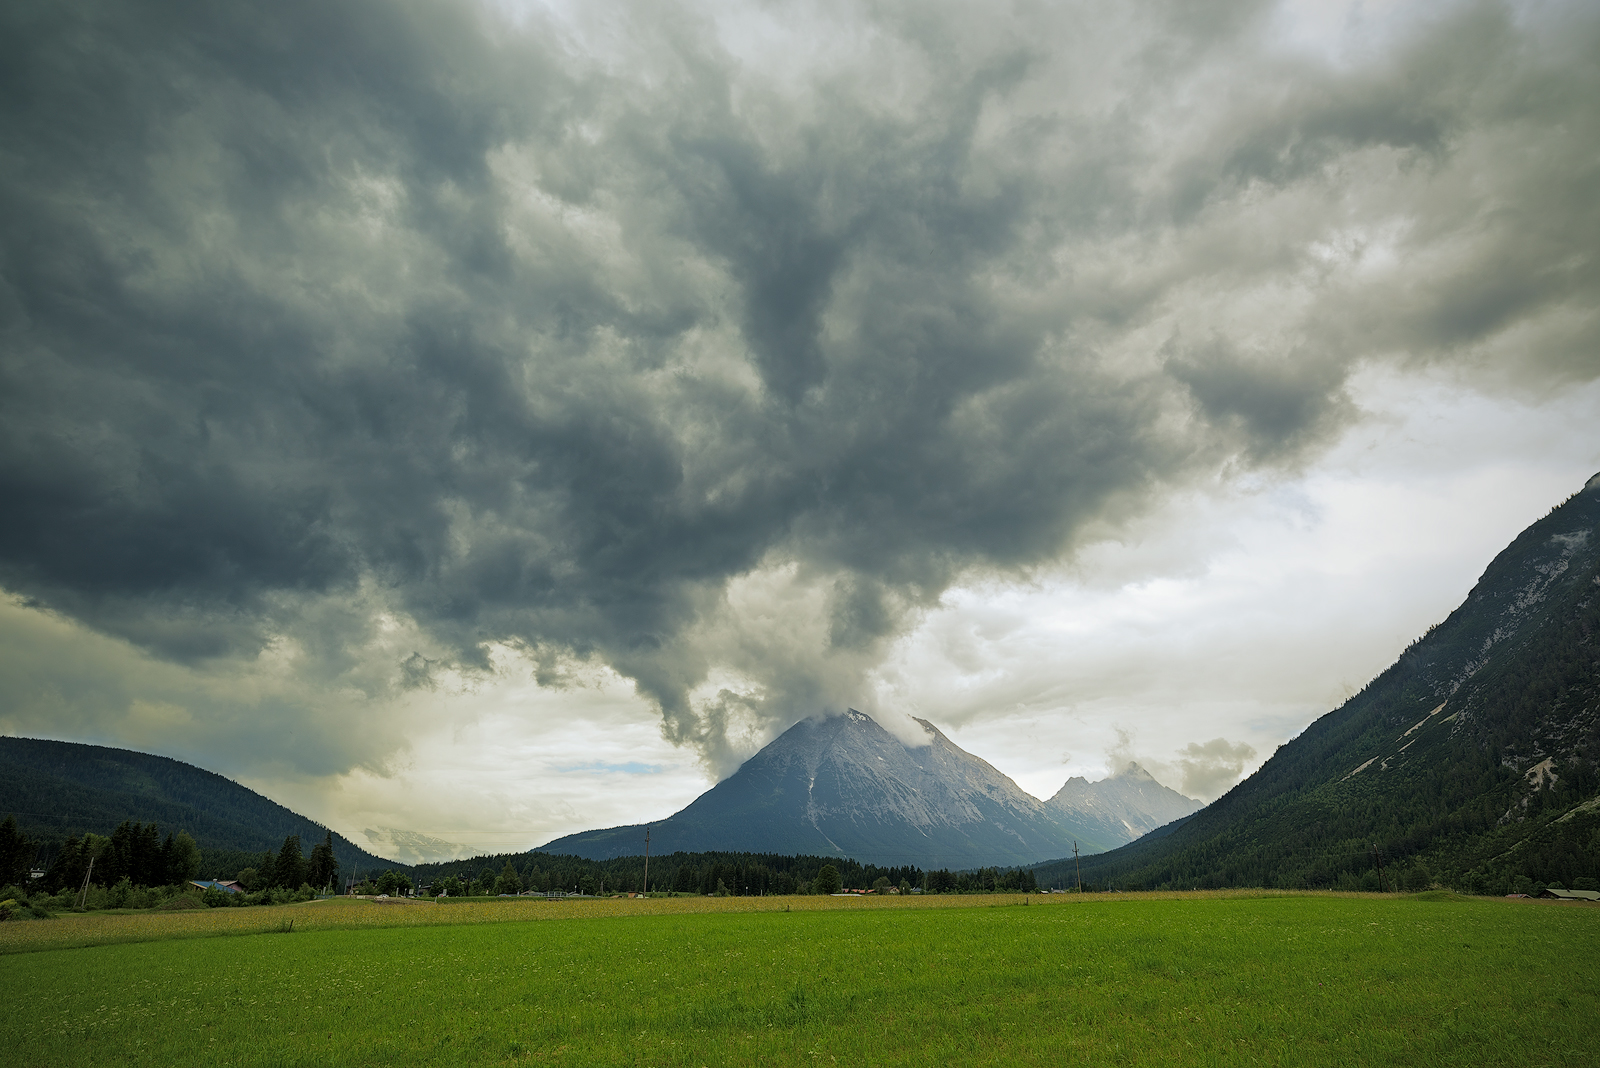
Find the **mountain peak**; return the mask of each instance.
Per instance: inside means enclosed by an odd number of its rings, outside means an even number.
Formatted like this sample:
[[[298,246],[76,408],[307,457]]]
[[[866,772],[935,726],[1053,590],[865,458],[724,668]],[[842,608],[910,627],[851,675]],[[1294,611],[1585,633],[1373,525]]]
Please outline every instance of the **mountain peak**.
[[[1083,824],[1058,817],[993,766],[957,746],[927,720],[914,720],[927,734],[922,745],[906,741],[860,710],[848,709],[842,714],[812,717],[796,723],[721,782],[674,816],[651,826],[653,847],[661,850],[770,852],[844,856],[883,864],[959,868],[1026,864],[1071,853],[1073,839],[1095,851],[1112,844]],[[623,827],[568,836],[541,848],[595,858],[629,855],[642,851],[643,827]]]
[[[1046,802],[1046,807],[1060,819],[1087,822],[1102,839],[1124,844],[1201,808],[1202,804],[1163,785],[1136,762],[1130,761],[1125,767],[1104,779],[1092,783],[1079,776],[1070,777],[1057,793]]]

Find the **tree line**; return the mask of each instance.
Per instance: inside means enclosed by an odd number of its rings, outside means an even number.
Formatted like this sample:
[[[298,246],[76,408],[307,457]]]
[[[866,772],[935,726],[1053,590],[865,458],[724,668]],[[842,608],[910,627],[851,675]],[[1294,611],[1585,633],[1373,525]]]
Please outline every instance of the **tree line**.
[[[913,890],[931,893],[965,893],[1037,889],[1030,870],[989,868],[969,872],[925,871],[915,866],[883,866],[846,859],[803,855],[682,852],[650,859],[650,892],[743,896],[827,893],[842,889]],[[202,852],[185,830],[162,838],[157,825],[125,821],[108,837],[90,833],[70,838],[56,847],[43,879],[29,886],[28,870],[39,848],[9,817],[0,829],[0,884],[55,894],[79,890],[87,876],[91,886],[107,889],[124,880],[133,888],[181,885],[194,878],[201,865]],[[407,894],[418,888],[455,897],[558,891],[594,895],[645,890],[643,856],[600,861],[538,852],[489,856],[418,866],[412,871],[369,871],[349,888],[358,893]],[[282,900],[290,893],[341,889],[331,831],[306,857],[298,835],[288,835],[277,853],[236,854],[240,867],[233,874],[246,893],[209,892],[207,904],[230,905]]]
[[[760,896],[837,892],[840,888],[959,893],[1036,890],[1034,873],[1026,869],[985,868],[975,872],[925,871],[915,866],[882,866],[841,858],[739,853],[676,853],[649,859],[649,884],[646,888],[644,857],[636,856],[599,860],[537,852],[520,854],[503,854],[415,866],[411,877],[429,893],[456,896],[488,896],[532,892],[562,892],[595,895],[625,892],[673,893],[703,895]]]
[[[13,816],[0,823],[0,887],[13,887],[24,896],[69,894],[91,889],[99,901],[110,891],[109,904],[127,905],[131,892],[162,887],[177,892],[197,876],[203,853],[185,829],[162,837],[157,823],[122,822],[108,837],[91,833],[71,836],[57,845],[36,842],[20,828]],[[303,855],[299,835],[288,835],[278,853],[260,853],[235,876],[247,895],[234,895],[215,890],[226,899],[208,903],[242,904],[252,895],[269,895],[302,890],[334,889],[340,867],[334,855],[332,835],[329,831],[308,857]],[[32,879],[32,870],[43,848],[51,851],[41,878]]]
[[[43,876],[41,888],[53,893],[68,889],[78,890],[87,876],[94,885],[110,887],[124,880],[134,887],[150,887],[180,884],[193,878],[200,866],[200,849],[186,830],[167,834],[163,840],[158,825],[123,821],[109,837],[91,833],[70,837],[55,849]],[[30,882],[28,868],[36,853],[36,845],[18,830],[10,817],[0,828],[0,851],[14,850],[14,860],[0,882],[23,886]],[[26,852],[27,861],[19,859]]]
[[[249,892],[276,889],[297,890],[305,886],[317,891],[332,891],[337,888],[339,865],[334,853],[332,834],[330,830],[307,858],[303,856],[299,835],[288,835],[277,854],[261,853],[254,865],[241,869],[234,878]]]

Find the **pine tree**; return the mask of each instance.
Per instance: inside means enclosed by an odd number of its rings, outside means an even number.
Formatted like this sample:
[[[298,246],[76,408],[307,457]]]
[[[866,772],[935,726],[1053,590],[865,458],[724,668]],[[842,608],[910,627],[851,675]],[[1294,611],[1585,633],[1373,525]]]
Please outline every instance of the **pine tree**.
[[[508,859],[494,886],[494,894],[519,894],[523,888],[523,882],[521,877]]]
[[[185,883],[195,878],[200,870],[201,860],[201,852],[195,840],[185,831],[180,831],[174,841],[166,877],[170,883]]]
[[[176,843],[175,836],[169,833],[160,848],[157,859],[156,870],[158,874],[158,884],[168,885],[184,881],[176,875],[177,866],[176,859]]]
[[[136,841],[139,830],[132,821],[125,820],[113,831],[107,847],[99,853],[95,873],[95,883],[110,887],[124,877],[130,877],[134,875]]]
[[[143,886],[163,885],[166,881],[161,862],[159,829],[155,822],[144,825],[134,824],[130,870],[126,873],[134,885]]]
[[[322,889],[333,884],[337,876],[338,864],[334,855],[331,831],[328,831],[323,841],[314,848],[309,859],[308,870],[308,880],[316,889]]]
[[[0,887],[12,885],[25,888],[28,878],[28,870],[34,858],[35,847],[29,837],[20,830],[13,816],[8,816],[0,826]]]
[[[273,885],[280,886],[291,890],[298,889],[300,885],[306,881],[306,864],[302,856],[299,835],[291,835],[286,837],[275,862],[273,873]]]
[[[57,892],[69,886],[75,886],[82,880],[87,859],[83,855],[83,842],[76,836],[71,836],[63,844],[50,863],[45,878],[46,888],[53,892]]]

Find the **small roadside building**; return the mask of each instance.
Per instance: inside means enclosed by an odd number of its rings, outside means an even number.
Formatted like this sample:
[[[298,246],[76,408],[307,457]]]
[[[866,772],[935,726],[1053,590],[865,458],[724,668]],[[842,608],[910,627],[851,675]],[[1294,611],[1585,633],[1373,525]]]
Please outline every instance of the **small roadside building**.
[[[241,893],[245,890],[237,881],[231,880],[224,881],[206,880],[192,880],[190,884],[203,890],[214,888],[229,893]]]

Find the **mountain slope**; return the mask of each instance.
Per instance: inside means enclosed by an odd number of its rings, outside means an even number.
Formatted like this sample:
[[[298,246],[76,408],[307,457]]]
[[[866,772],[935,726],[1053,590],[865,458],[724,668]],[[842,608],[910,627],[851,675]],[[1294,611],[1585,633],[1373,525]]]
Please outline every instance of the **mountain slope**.
[[[1055,820],[1041,803],[987,763],[954,745],[931,724],[918,720],[928,733],[929,745],[908,747],[863,713],[852,710],[845,715],[801,721],[755,755],[736,772],[675,815],[650,827],[652,852],[736,851],[843,856],[876,863],[952,869],[1025,864],[1069,851],[1075,837],[1083,849],[1101,850],[1110,845],[1085,827]],[[571,835],[539,847],[544,852],[600,859],[643,853],[645,826],[633,825]]]
[[[1257,773],[1172,832],[1083,862],[1084,878],[1124,886],[1377,886],[1373,846],[1387,859],[1388,875],[1418,885],[1433,879],[1464,889],[1503,893],[1535,880],[1564,882],[1600,878],[1600,775],[1600,477],[1596,476],[1577,494],[1527,529],[1494,559],[1462,605],[1356,696],[1280,748]],[[1064,863],[1042,870],[1049,879]]]
[[[1127,767],[1108,778],[1093,783],[1080,776],[1070,777],[1057,793],[1044,803],[1047,810],[1060,822],[1079,826],[1099,840],[1116,844],[1131,842],[1147,833],[1193,813],[1203,807],[1203,803],[1185,796],[1163,785],[1136,763],[1130,762]]]
[[[186,829],[201,847],[208,860],[203,870],[208,874],[213,861],[237,871],[237,859],[227,855],[278,851],[287,835],[298,834],[306,854],[328,833],[325,827],[219,775],[170,758],[87,744],[0,736],[0,817],[14,814],[22,830],[37,841],[59,841],[88,831],[107,835],[125,820],[157,823],[164,834]],[[334,833],[334,851],[342,872],[396,866],[363,850]]]

